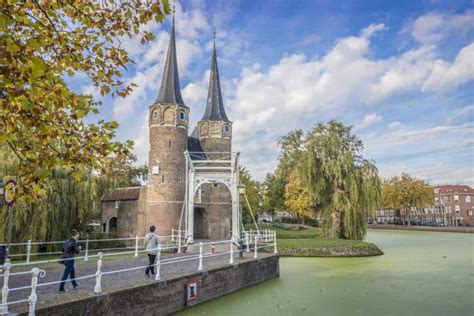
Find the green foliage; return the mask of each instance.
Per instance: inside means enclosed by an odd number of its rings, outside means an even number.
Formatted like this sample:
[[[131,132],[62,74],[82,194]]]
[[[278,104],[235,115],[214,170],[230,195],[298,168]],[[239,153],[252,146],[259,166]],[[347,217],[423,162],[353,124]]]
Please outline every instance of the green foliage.
[[[382,192],[383,206],[386,208],[392,208],[398,210],[409,210],[413,207],[418,207],[423,208],[433,203],[434,199],[434,193],[432,188],[422,179],[414,178],[407,174],[403,173],[399,176],[393,177],[384,181],[383,183]]]
[[[260,204],[261,200],[260,191],[260,183],[252,178],[252,177],[248,170],[241,166],[239,172],[239,176],[240,182],[246,186],[245,192],[247,196],[248,200],[254,216],[257,216],[257,214],[260,210]],[[241,202],[242,208],[242,216],[243,222],[249,223],[253,222],[250,212],[249,208],[244,198]]]
[[[279,172],[275,174],[267,174],[264,181],[262,185],[263,191],[263,197],[262,195],[263,203],[263,210],[272,214],[276,212],[285,210],[285,198],[284,200],[286,179]]]
[[[102,196],[119,185],[129,186],[133,184],[134,178],[121,178],[118,182],[116,174],[123,174],[134,168],[130,165],[133,160],[133,155],[121,169],[115,168],[115,174],[111,176],[95,174],[89,170],[81,170],[78,177],[72,177],[64,168],[57,168],[53,169],[50,176],[45,180],[44,193],[41,198],[32,201],[25,196],[21,196],[14,206],[13,229],[13,241],[24,241],[30,239],[36,241],[55,241],[67,238],[72,228],[78,229],[84,233],[86,226],[99,216],[100,200]],[[6,150],[0,151],[0,179],[9,174],[16,174],[16,165],[12,163],[14,155],[6,148],[0,148]],[[5,240],[7,227],[6,221],[1,221],[0,226],[0,240]],[[7,218],[7,209],[5,206],[1,211],[0,218]]]
[[[38,201],[47,191],[47,180],[55,167],[63,168],[79,181],[84,168],[106,171],[108,157],[127,156],[133,143],[121,143],[114,141],[117,122],[100,121],[94,124],[83,121],[88,115],[98,113],[98,105],[91,97],[75,93],[63,79],[78,74],[87,76],[103,95],[111,94],[123,97],[130,93],[133,84],[124,84],[120,79],[120,69],[125,69],[130,60],[127,53],[121,46],[121,37],[140,36],[143,43],[153,39],[152,34],[143,30],[142,26],[153,20],[160,22],[169,11],[168,1],[134,1],[130,0],[84,1],[57,1],[33,0],[29,1],[4,1],[0,13],[0,118],[0,144],[7,144],[17,158],[18,164],[16,176],[20,179],[23,197]]]
[[[311,198],[312,207],[320,211],[320,215],[324,221],[325,233],[333,238],[362,239],[366,232],[366,212],[370,213],[374,211],[380,200],[380,180],[378,176],[378,171],[374,164],[362,157],[360,153],[363,147],[362,143],[356,136],[351,133],[351,128],[333,120],[324,125],[318,124],[304,136],[300,130],[288,134],[280,141],[282,152],[279,167],[284,174],[291,175],[290,169],[296,170]]]
[[[310,217],[314,214],[314,210],[312,204],[310,193],[308,188],[302,180],[299,173],[295,168],[289,175],[287,183],[285,189],[285,206],[290,210],[291,210],[303,219],[303,225],[305,217]]]

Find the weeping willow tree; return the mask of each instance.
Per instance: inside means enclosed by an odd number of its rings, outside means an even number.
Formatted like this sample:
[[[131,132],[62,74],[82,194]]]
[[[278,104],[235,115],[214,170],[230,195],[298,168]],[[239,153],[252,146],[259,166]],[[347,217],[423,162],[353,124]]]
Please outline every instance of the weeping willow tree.
[[[368,160],[363,158],[361,154],[363,147],[361,140],[351,133],[351,128],[333,120],[325,124],[319,124],[305,135],[299,130],[291,133],[282,138],[280,142],[282,149],[279,168],[283,168],[296,170],[302,180],[301,187],[309,192],[312,207],[318,211],[320,216],[324,221],[324,233],[331,238],[363,239],[366,232],[366,212],[372,213],[380,202],[381,190],[381,185],[376,166]]]
[[[85,231],[87,225],[99,217],[100,200],[103,195],[118,185],[123,185],[125,180],[117,181],[117,176],[99,175],[89,170],[81,170],[78,177],[72,177],[69,171],[63,168],[55,168],[51,172],[44,187],[45,192],[40,199],[29,199],[27,195],[20,195],[14,206],[12,240],[16,242],[28,240],[43,241],[62,240],[68,236],[72,228]],[[0,145],[0,178],[16,175],[18,163],[15,158],[5,146]],[[7,208],[5,207],[1,210],[0,233],[0,242],[5,241],[7,226]]]

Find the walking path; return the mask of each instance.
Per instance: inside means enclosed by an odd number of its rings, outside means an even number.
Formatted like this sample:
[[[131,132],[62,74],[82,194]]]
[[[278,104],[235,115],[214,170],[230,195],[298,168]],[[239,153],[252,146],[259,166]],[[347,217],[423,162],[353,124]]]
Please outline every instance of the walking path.
[[[38,299],[37,308],[74,301],[93,296],[94,287],[96,283],[95,274],[97,270],[97,258],[90,258],[88,262],[76,260],[76,278],[92,274],[92,277],[77,281],[81,284],[77,290],[73,290],[70,281],[65,284],[69,292],[58,292],[58,284],[42,286],[43,284],[60,280],[64,270],[64,266],[57,263],[51,263],[38,265],[39,268],[45,270],[46,274],[44,278],[39,278],[37,291]],[[148,258],[144,256],[134,257],[132,253],[129,257],[114,258],[105,256],[102,266],[102,293],[118,291],[156,282],[154,278],[145,278],[144,273],[145,267],[148,263]],[[161,257],[161,280],[167,280],[181,276],[198,272],[199,243],[189,247],[187,252],[183,254],[175,254],[163,253]],[[17,291],[11,289],[31,285],[31,274],[25,274],[16,276],[10,276],[9,284],[10,292],[8,296],[9,302],[28,298],[31,292],[31,288]],[[222,254],[217,256],[203,258],[203,271],[228,265],[230,257],[230,244],[216,244],[215,254]],[[253,259],[253,252],[243,253],[243,258],[239,258],[239,253],[234,246],[234,264]],[[24,312],[28,310],[28,303],[23,303],[9,306],[9,312]],[[14,267],[11,272],[27,271],[36,266],[33,261],[30,266]],[[107,272],[131,268],[138,267],[137,270],[108,274]],[[211,247],[206,245],[203,249],[203,255],[211,254]],[[261,258],[271,255],[259,252],[257,257]],[[173,262],[178,259],[189,258],[185,261]],[[3,284],[3,277],[0,277],[0,284]]]

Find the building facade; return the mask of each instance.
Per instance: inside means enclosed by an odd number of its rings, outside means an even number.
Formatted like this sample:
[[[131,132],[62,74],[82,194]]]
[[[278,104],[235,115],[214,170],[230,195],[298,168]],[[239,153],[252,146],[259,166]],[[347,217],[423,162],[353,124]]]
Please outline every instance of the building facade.
[[[432,204],[425,208],[412,208],[409,213],[405,210],[381,209],[376,211],[376,220],[378,223],[399,224],[405,224],[409,221],[417,225],[459,226],[474,226],[474,191],[470,186],[464,185],[443,185],[433,187],[434,195],[434,200]]]
[[[122,201],[118,200],[121,189],[109,193],[102,201],[102,231],[111,231],[114,227],[119,236],[144,235],[150,225],[155,225],[159,234],[170,235],[172,228],[176,230],[182,227],[185,198],[187,169],[185,151],[189,152],[191,157],[213,159],[230,159],[232,147],[232,123],[228,118],[225,111],[220,83],[215,42],[211,62],[211,71],[207,102],[203,116],[189,136],[189,115],[191,110],[185,103],[181,94],[177,60],[174,18],[173,19],[169,43],[163,75],[158,95],[154,103],[149,106],[149,136],[148,182],[141,187],[130,189],[138,192],[133,200],[128,200],[126,210],[121,211]],[[229,238],[231,231],[231,196],[227,186],[217,183],[203,185],[196,194],[194,202],[194,239],[220,239]]]

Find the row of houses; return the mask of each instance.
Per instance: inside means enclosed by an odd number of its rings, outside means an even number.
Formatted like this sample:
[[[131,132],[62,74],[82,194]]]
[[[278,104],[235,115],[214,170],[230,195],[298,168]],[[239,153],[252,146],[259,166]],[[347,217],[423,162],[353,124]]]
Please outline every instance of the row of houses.
[[[376,221],[379,223],[386,223],[393,224],[406,223],[410,222],[417,225],[430,224],[442,226],[474,226],[474,191],[469,185],[443,185],[443,186],[433,186],[434,196],[434,200],[432,204],[424,208],[413,208],[407,212],[406,210],[381,209],[376,211]]]

